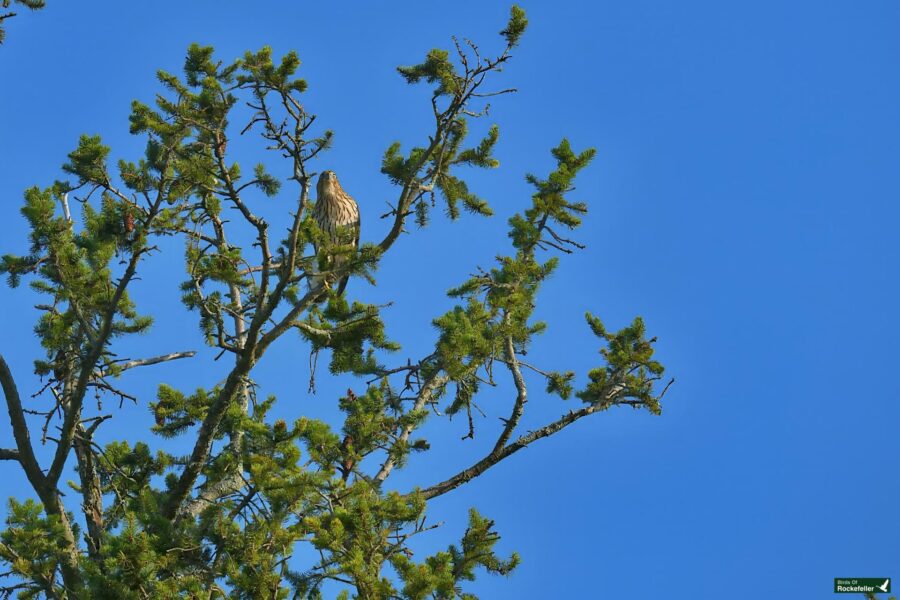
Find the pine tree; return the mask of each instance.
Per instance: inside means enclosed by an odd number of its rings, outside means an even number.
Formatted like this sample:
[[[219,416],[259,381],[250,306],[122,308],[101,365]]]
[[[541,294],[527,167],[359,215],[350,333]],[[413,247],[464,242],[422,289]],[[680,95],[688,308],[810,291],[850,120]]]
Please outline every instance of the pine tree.
[[[8,19],[15,17],[18,14],[12,10],[8,10],[13,3],[20,5],[32,10],[36,10],[44,8],[45,4],[45,0],[0,0],[0,8],[4,9],[0,15],[0,45],[5,41],[5,30],[3,26]]]
[[[589,312],[585,321],[601,346],[601,361],[578,389],[574,371],[547,371],[522,359],[546,325],[534,318],[538,293],[563,256],[584,248],[572,236],[589,206],[570,198],[575,178],[595,157],[594,149],[576,151],[565,138],[551,152],[557,166],[546,176],[527,175],[534,194],[508,223],[511,246],[496,261],[448,292],[457,305],[434,319],[438,340],[427,356],[400,361],[378,307],[325,287],[308,285],[325,263],[311,249],[324,239],[310,213],[316,164],[333,138],[305,108],[306,81],[297,75],[300,61],[293,51],[278,59],[267,47],[226,64],[209,47],[189,47],[182,77],[160,71],[161,92],[154,106],[133,102],[129,130],[147,141],[143,157],[110,165],[111,150],[96,136],[83,136],[62,168],[68,179],[27,190],[22,211],[31,229],[28,254],[2,256],[0,267],[14,289],[24,280],[45,296],[35,330],[47,354],[34,365],[44,382],[41,394],[26,405],[19,380],[0,355],[0,380],[14,433],[14,444],[0,451],[4,464],[24,470],[35,498],[11,500],[0,542],[0,558],[9,573],[4,593],[25,598],[321,598],[324,584],[344,586],[343,598],[474,598],[465,587],[480,572],[508,574],[519,565],[519,555],[497,556],[495,523],[472,508],[462,537],[431,557],[416,557],[408,547],[411,537],[436,529],[427,520],[427,503],[479,476],[528,445],[594,413],[625,404],[660,414],[662,368],[640,318],[614,332]],[[467,122],[485,116],[485,98],[507,92],[490,87],[494,76],[510,59],[528,24],[523,10],[513,6],[497,55],[467,42],[429,52],[423,62],[397,69],[406,82],[430,86],[434,123],[422,144],[405,150],[396,142],[385,151],[381,170],[398,189],[385,238],[353,249],[330,275],[374,282],[374,271],[412,219],[426,227],[439,201],[452,221],[463,211],[490,216],[491,206],[469,188],[462,167],[496,168],[497,127],[470,145]],[[186,278],[181,285],[183,305],[196,315],[205,342],[230,364],[226,378],[216,383],[204,382],[201,367],[196,390],[184,390],[162,383],[149,407],[156,424],[145,441],[98,444],[95,434],[115,418],[116,402],[133,398],[118,381],[127,371],[173,360],[197,360],[192,351],[127,361],[116,357],[117,342],[149,330],[152,322],[132,301],[128,289],[157,253],[156,239],[183,238]],[[481,387],[503,375],[514,390],[507,413],[488,455],[443,482],[404,491],[389,489],[388,478],[411,460],[427,461],[429,442],[415,433],[436,414],[468,416],[468,438],[476,434],[472,412]],[[356,382],[339,401],[343,423],[329,423],[300,415],[292,422],[269,417],[275,397],[261,398],[252,374],[274,344],[298,343],[293,331],[313,355],[330,356],[330,373]],[[291,176],[282,182],[259,164],[247,174],[229,156],[229,138],[249,133],[288,162]],[[531,381],[537,379],[549,394],[580,404],[541,428],[521,431]],[[283,223],[271,224],[255,212],[253,191],[287,200]],[[159,440],[179,436],[193,440],[189,456],[171,455]],[[300,544],[314,548],[319,559],[304,565],[290,558]],[[39,463],[34,444],[38,438],[55,448],[50,464]],[[237,105],[251,106],[250,122],[230,125]],[[72,489],[64,504],[61,480],[74,465]],[[70,197],[80,200],[81,215],[72,215]],[[42,416],[43,431],[32,427],[35,413]]]

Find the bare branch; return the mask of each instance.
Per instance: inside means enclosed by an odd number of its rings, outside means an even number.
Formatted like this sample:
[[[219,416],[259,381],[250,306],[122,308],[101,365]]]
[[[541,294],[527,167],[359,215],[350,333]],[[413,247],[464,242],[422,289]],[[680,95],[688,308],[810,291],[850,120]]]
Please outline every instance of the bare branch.
[[[67,222],[71,224],[72,222],[72,218],[69,206],[68,199],[68,193],[64,193],[61,199],[61,203],[64,215]]]
[[[292,326],[310,335],[320,337],[330,341],[330,340],[335,330],[329,330],[318,328],[301,321],[295,321]]]
[[[221,245],[218,240],[212,237],[202,234],[195,230],[178,226],[174,226],[172,230],[186,235],[195,240],[200,240],[217,247]]]
[[[507,335],[505,341],[504,352],[506,356],[507,365],[512,375],[517,392],[517,396],[509,419],[505,420],[505,424],[504,429],[498,438],[492,452],[495,453],[500,452],[509,440],[520,420],[524,412],[524,407],[527,401],[527,389],[515,353],[512,337]],[[508,313],[505,318],[508,322]]]
[[[184,351],[182,352],[176,352],[151,358],[131,360],[118,365],[117,368],[121,371],[143,366],[147,366],[169,361],[192,357],[196,355],[196,351]]]
[[[556,421],[541,428],[519,437],[513,442],[497,451],[493,451],[475,464],[444,481],[429,487],[421,491],[425,499],[430,499],[444,494],[460,486],[483,473],[499,462],[539,439],[552,435],[572,423],[582,418],[607,407],[605,403],[598,403],[569,413]]]
[[[243,270],[238,272],[238,276],[246,276],[255,273],[260,272],[267,269],[274,270],[281,268],[282,264],[276,261],[269,264],[271,265],[265,266],[266,265],[250,266]]]
[[[416,402],[413,407],[413,410],[420,410],[432,399],[434,392],[442,386],[448,381],[448,377],[435,372],[425,383],[419,393]],[[389,476],[395,465],[395,461],[391,458],[389,453],[388,457],[374,478],[375,482],[382,482]],[[409,424],[403,430],[394,445],[406,442],[414,428],[414,424]]]
[[[273,328],[268,331],[261,337],[257,346],[259,355],[273,342],[296,323],[296,319],[305,311],[319,300],[326,292],[325,287],[319,287],[309,291],[300,300]]]
[[[640,400],[621,400],[616,397],[621,391],[618,386],[613,386],[605,396],[605,400],[590,405],[576,411],[572,411],[550,424],[521,436],[511,443],[501,447],[497,447],[489,454],[471,466],[442,482],[429,487],[420,492],[426,500],[442,495],[460,486],[483,473],[496,464],[529,445],[536,440],[552,435],[580,419],[615,405],[630,405],[636,407],[645,406],[644,402]],[[662,396],[674,380],[666,386],[661,395],[657,396],[657,400]]]
[[[11,426],[19,455],[17,459],[21,464],[33,488],[40,493],[46,488],[46,479],[35,457],[28,427],[25,418],[18,390],[13,377],[4,358],[0,354],[0,380],[6,401]]]
[[[104,419],[97,419],[90,429],[85,429],[83,423],[79,423],[73,443],[81,483],[82,507],[87,527],[87,533],[86,537],[89,557],[98,558],[103,536],[103,508],[102,489],[95,461],[95,456],[91,447],[91,437],[94,430]]]
[[[68,585],[73,585],[79,580],[78,569],[79,552],[72,528],[55,486],[43,473],[35,457],[17,388],[15,382],[4,358],[0,354],[0,378],[19,455],[18,459],[29,481],[43,503],[46,514],[58,516],[62,532],[62,545],[64,549],[61,567],[64,580]]]
[[[476,93],[472,94],[472,98],[479,98],[492,97],[505,94],[518,92],[518,88],[508,88],[506,89],[500,90],[493,92],[480,93]]]

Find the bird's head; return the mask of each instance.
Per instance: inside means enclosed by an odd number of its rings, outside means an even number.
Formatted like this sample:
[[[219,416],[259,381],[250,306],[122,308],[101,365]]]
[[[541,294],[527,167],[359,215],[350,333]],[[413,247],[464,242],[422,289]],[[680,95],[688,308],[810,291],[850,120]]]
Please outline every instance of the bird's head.
[[[321,195],[327,192],[329,192],[339,187],[339,184],[335,172],[327,169],[320,174],[317,184],[317,192]]]

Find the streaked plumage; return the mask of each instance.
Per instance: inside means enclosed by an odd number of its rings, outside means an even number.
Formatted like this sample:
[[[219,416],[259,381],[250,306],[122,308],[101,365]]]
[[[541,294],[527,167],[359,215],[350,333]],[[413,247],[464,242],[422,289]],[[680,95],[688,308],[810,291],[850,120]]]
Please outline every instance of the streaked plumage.
[[[312,214],[322,232],[328,237],[331,245],[338,246],[351,246],[355,250],[359,247],[360,222],[358,205],[352,197],[344,191],[333,171],[324,171],[320,176],[317,183],[317,197]],[[344,255],[329,257],[321,267],[330,270],[342,265],[348,258]],[[343,293],[350,276],[343,276],[336,287],[337,294]],[[315,248],[317,255],[319,249]]]

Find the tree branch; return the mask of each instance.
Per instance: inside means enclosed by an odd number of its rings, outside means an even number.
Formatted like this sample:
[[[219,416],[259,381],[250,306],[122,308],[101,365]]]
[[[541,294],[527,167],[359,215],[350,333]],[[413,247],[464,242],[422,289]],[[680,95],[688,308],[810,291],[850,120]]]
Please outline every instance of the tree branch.
[[[123,363],[117,366],[120,371],[123,371],[138,367],[152,365],[173,360],[192,357],[196,355],[196,351],[185,351],[181,352],[175,352],[150,358],[131,360]]]
[[[444,481],[422,490],[421,493],[426,500],[440,496],[460,486],[483,473],[499,462],[526,447],[534,441],[552,435],[578,420],[596,412],[604,410],[611,405],[607,402],[600,402],[583,408],[577,411],[571,411],[559,419],[539,429],[519,437],[513,442],[499,449],[493,451],[475,464]]]
[[[36,492],[42,492],[46,486],[46,478],[35,457],[28,427],[25,419],[20,397],[14,379],[4,358],[0,354],[0,380],[6,401],[10,422],[17,448],[18,456],[17,460],[21,463],[26,475]]]
[[[254,365],[251,351],[239,355],[235,366],[229,374],[223,386],[200,426],[192,453],[181,475],[173,488],[163,509],[163,515],[170,520],[176,518],[181,513],[183,504],[190,493],[208,459],[216,433],[228,407],[233,400],[239,387]]]
[[[79,423],[73,443],[81,485],[81,491],[83,504],[82,508],[87,528],[88,555],[95,559],[99,557],[104,528],[103,523],[103,507],[102,488],[96,466],[94,454],[91,447],[91,441],[93,430],[103,420],[99,420],[89,429],[85,429],[83,423]]]
[[[68,404],[62,426],[60,438],[47,477],[50,483],[55,486],[59,479],[72,446],[76,426],[79,420],[84,397],[94,370],[94,365],[103,353],[110,336],[118,307],[128,285],[136,274],[137,268],[142,252],[135,252],[131,258],[124,274],[119,282],[102,319],[102,325],[91,343],[90,351],[84,362],[70,398],[66,399]]]
[[[324,291],[322,288],[309,292],[269,331],[260,336],[262,328],[279,304],[291,280],[296,264],[297,242],[303,210],[308,199],[309,180],[301,176],[299,180],[301,187],[298,210],[294,217],[288,241],[288,256],[282,263],[279,280],[273,291],[266,296],[260,294],[259,307],[246,332],[239,357],[218,396],[208,411],[201,426],[191,455],[163,510],[163,514],[171,520],[185,513],[183,506],[209,457],[216,432],[241,383],[271,343],[290,328],[297,316],[314,304]],[[267,253],[262,264],[271,264],[271,258]]]
[[[224,477],[223,479],[212,484],[204,484],[204,489],[199,493],[197,497],[186,501],[185,506],[182,510],[182,514],[194,517],[198,516],[204,509],[213,504],[219,499],[240,489],[246,483],[240,472],[232,472]]]
[[[517,392],[517,396],[510,417],[505,422],[505,426],[493,449],[493,453],[500,452],[506,444],[514,431],[519,422],[524,411],[524,407],[527,401],[527,389],[515,353],[512,337],[507,335],[505,341],[504,354],[505,352],[508,367],[512,375]]]
[[[135,277],[140,259],[150,248],[145,248],[134,251],[100,320],[101,325],[93,339],[70,397],[66,398],[67,404],[58,443],[51,466],[46,477],[48,484],[55,488],[58,482],[73,444],[76,427],[79,422],[85,393],[98,361],[103,354],[113,330],[116,314],[127,287]],[[166,178],[161,176],[157,184],[156,197],[148,212],[145,222],[145,228],[149,227],[156,217],[165,198]],[[161,172],[165,173],[172,151],[168,149]],[[109,189],[109,184],[105,182],[104,187]]]
[[[421,410],[432,398],[435,391],[447,382],[450,379],[444,375],[440,375],[438,370],[426,381],[419,393],[412,410],[415,411]],[[382,483],[390,474],[395,465],[395,462],[388,452],[388,457],[374,478],[375,482]],[[415,425],[411,423],[404,428],[397,441],[393,444],[392,448],[399,443],[405,443],[408,439],[415,427]]]
[[[79,552],[72,528],[55,486],[43,473],[35,457],[19,394],[12,375],[4,358],[0,354],[0,378],[19,455],[19,461],[30,483],[44,505],[45,512],[49,515],[54,515],[59,518],[63,536],[61,543],[64,551],[61,566],[64,581],[67,586],[74,589],[79,585],[80,577],[78,571]]]

